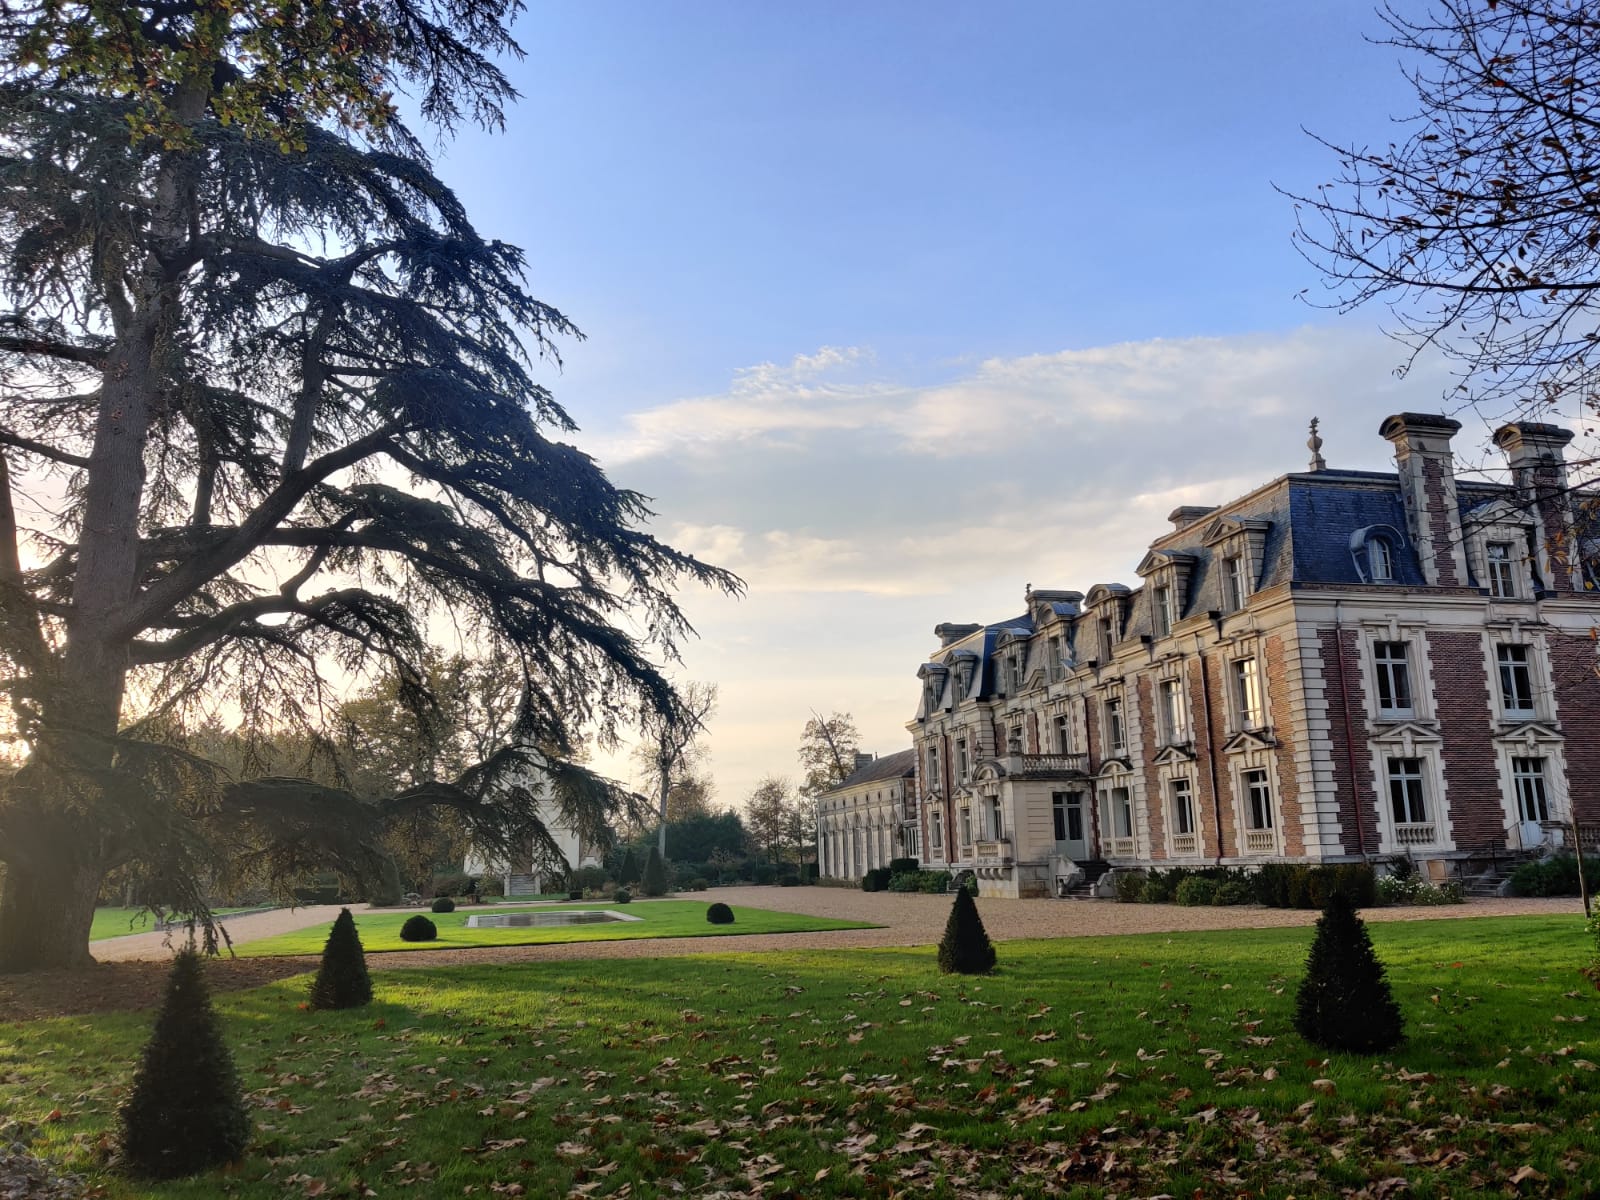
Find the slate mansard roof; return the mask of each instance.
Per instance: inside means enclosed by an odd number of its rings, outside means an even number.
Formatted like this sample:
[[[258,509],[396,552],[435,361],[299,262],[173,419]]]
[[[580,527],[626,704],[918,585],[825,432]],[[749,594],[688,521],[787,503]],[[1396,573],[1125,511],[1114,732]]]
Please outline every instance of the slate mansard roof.
[[[913,750],[908,749],[880,757],[854,771],[829,792],[837,792],[864,784],[883,781],[890,781],[914,774],[915,754]]]

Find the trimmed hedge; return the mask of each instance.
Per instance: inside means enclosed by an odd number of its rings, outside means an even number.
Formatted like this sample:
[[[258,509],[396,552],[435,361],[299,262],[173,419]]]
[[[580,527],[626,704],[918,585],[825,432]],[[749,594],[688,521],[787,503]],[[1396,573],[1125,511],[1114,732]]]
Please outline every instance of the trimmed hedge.
[[[1512,893],[1517,896],[1574,896],[1580,894],[1577,861],[1574,855],[1563,854],[1548,859],[1519,864],[1510,875]],[[1600,890],[1600,862],[1586,858],[1583,871],[1591,896]]]
[[[887,867],[870,869],[861,878],[861,890],[868,892],[876,892],[886,890],[892,877],[892,873]]]
[[[456,907],[454,902],[450,897],[442,896],[433,900],[431,907],[431,912],[438,914],[442,914],[454,912]]]
[[[907,893],[942,894],[949,890],[951,878],[949,871],[919,870],[912,872],[903,872],[893,875],[888,882],[887,890],[892,892]]]

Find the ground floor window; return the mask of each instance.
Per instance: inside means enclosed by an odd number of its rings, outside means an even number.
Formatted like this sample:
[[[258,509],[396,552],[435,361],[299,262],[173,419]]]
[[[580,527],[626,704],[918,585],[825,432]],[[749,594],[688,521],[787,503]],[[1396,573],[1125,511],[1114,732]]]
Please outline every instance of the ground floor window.
[[[1517,757],[1512,759],[1513,775],[1520,821],[1550,821],[1545,769],[1545,759],[1541,757]]]
[[[1191,781],[1187,777],[1170,780],[1168,787],[1173,832],[1177,835],[1191,835],[1195,833],[1195,821]]]
[[[961,845],[968,848],[972,842],[972,816],[970,806],[964,803],[960,809],[960,825]]]
[[[1420,759],[1414,758],[1389,758],[1388,763],[1388,781],[1392,811],[1396,824],[1425,824],[1428,819]]]
[[[902,838],[905,857],[921,859],[921,836],[920,829],[914,823],[902,827]]]
[[[1103,813],[1105,826],[1112,831],[1112,836],[1121,839],[1133,837],[1130,790],[1125,787],[1114,787],[1104,793]]]
[[[1080,793],[1058,793],[1052,795],[1052,810],[1055,842],[1081,842],[1084,837],[1082,804]]]
[[[1241,778],[1245,794],[1248,828],[1255,830],[1271,830],[1274,826],[1271,786],[1267,770],[1258,768],[1242,771]]]

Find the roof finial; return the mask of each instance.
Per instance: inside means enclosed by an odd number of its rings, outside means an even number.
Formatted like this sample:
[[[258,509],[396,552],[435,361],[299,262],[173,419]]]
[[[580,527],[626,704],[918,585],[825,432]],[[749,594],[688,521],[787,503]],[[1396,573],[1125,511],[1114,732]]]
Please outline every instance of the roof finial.
[[[1313,417],[1310,422],[1310,436],[1306,444],[1312,455],[1309,469],[1314,472],[1326,470],[1327,464],[1320,452],[1324,441],[1318,435],[1319,418]]]

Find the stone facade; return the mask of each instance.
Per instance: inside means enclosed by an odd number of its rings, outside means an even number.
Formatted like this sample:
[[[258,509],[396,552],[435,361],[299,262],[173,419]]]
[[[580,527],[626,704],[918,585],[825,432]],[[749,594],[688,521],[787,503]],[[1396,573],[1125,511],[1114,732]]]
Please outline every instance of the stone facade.
[[[1442,875],[1463,859],[1559,840],[1573,817],[1600,822],[1600,690],[1593,633],[1600,621],[1591,535],[1574,514],[1562,453],[1571,433],[1548,425],[1508,425],[1495,436],[1511,463],[1510,485],[1457,479],[1451,445],[1459,423],[1437,415],[1401,414],[1384,421],[1379,433],[1395,445],[1397,473],[1329,470],[1320,461],[1217,508],[1180,507],[1137,568],[1141,587],[1102,583],[1084,592],[1028,590],[1024,614],[991,625],[939,625],[939,648],[920,669],[921,701],[913,722],[912,790],[924,864],[974,872],[985,894],[1056,895],[1089,868],[1379,860],[1407,854]]]
[[[886,866],[897,857],[920,857],[919,827],[914,800],[912,751],[907,750],[879,758],[858,753],[855,771],[841,784],[818,797],[816,816],[819,875],[823,878],[851,880],[860,878],[868,870]]]

